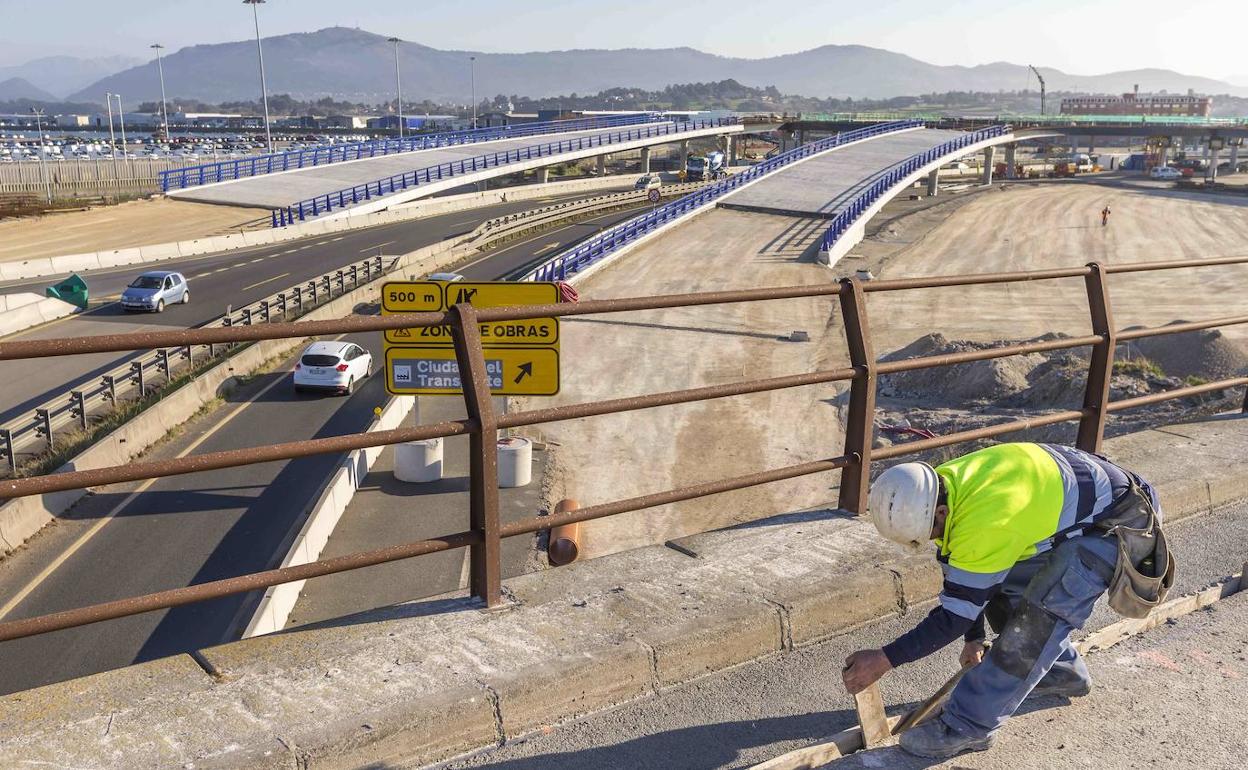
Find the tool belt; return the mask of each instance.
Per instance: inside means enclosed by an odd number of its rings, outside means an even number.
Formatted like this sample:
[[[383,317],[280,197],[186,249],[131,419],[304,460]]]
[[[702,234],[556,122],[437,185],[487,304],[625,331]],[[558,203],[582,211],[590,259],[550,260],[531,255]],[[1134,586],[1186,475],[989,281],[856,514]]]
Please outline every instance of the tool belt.
[[[1124,617],[1142,619],[1164,600],[1174,581],[1176,562],[1169,548],[1165,534],[1155,512],[1150,494],[1142,488],[1134,474],[1127,473],[1131,486],[1111,507],[1110,511],[1095,523],[1094,527],[1117,538],[1119,554],[1108,592],[1108,605]]]

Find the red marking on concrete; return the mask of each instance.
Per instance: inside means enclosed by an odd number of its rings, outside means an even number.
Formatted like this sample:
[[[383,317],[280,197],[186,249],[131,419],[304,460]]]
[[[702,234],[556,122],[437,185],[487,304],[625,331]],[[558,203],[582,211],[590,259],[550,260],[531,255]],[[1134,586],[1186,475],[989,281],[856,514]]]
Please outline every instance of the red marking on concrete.
[[[1138,653],[1137,657],[1148,661],[1168,670],[1176,672],[1182,672],[1182,667],[1172,659],[1156,651],[1149,650]]]

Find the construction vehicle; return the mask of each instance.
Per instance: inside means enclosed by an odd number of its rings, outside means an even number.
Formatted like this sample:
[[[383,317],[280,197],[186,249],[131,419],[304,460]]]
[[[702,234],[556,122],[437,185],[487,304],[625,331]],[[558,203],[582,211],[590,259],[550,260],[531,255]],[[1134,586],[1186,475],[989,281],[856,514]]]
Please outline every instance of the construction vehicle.
[[[704,156],[692,155],[688,157],[686,168],[686,181],[704,181],[717,179],[726,175],[726,158],[724,153],[720,151],[713,151]]]

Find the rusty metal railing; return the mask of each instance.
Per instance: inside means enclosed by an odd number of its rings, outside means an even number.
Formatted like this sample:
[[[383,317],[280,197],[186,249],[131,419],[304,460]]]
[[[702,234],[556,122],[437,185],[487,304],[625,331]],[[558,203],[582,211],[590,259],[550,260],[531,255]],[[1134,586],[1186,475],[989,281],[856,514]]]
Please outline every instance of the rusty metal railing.
[[[1248,264],[1248,256],[1116,265],[1091,264],[1076,268],[860,282],[852,277],[834,284],[585,301],[574,304],[477,309],[465,304],[440,312],[241,327],[159,331],[65,339],[0,342],[0,361],[197,344],[240,342],[449,324],[465,389],[467,419],[404,428],[216,452],[0,482],[0,499],[241,466],[441,437],[470,436],[471,475],[468,529],[441,537],[280,568],[0,624],[0,642],[266,588],[272,586],[463,547],[470,548],[470,591],[490,607],[501,602],[501,539],[671,503],[841,469],[839,506],[853,513],[864,513],[871,462],[1063,422],[1079,421],[1077,447],[1099,451],[1108,414],[1169,400],[1248,385],[1248,377],[1237,377],[1111,402],[1109,388],[1116,342],[1248,323],[1248,314],[1150,328],[1115,330],[1107,286],[1108,275],[1173,269]],[[850,360],[848,367],[500,415],[492,408],[478,324],[482,322],[569,316],[823,296],[839,300]],[[495,439],[498,430],[839,381],[851,383],[844,451],[838,456],[500,524]],[[1084,400],[1081,407],[879,449],[872,446],[876,383],[880,375],[1039,352],[1092,347]],[[868,293],[1062,279],[1084,279],[1093,334],[894,361],[878,361],[872,349],[865,298]]]

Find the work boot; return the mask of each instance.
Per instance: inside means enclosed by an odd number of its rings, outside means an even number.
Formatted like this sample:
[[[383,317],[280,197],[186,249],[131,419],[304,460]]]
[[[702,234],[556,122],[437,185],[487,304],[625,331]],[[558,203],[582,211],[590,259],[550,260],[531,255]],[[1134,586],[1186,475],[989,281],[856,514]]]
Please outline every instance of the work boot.
[[[1091,689],[1091,681],[1067,669],[1055,667],[1049,671],[1028,695],[1027,699],[1046,697],[1050,696],[1072,698],[1082,697],[1088,695]]]
[[[902,749],[913,755],[926,758],[942,759],[949,758],[968,751],[983,751],[991,748],[995,739],[992,735],[981,738],[972,738],[961,733],[945,724],[942,719],[938,718],[902,733],[899,742]]]

